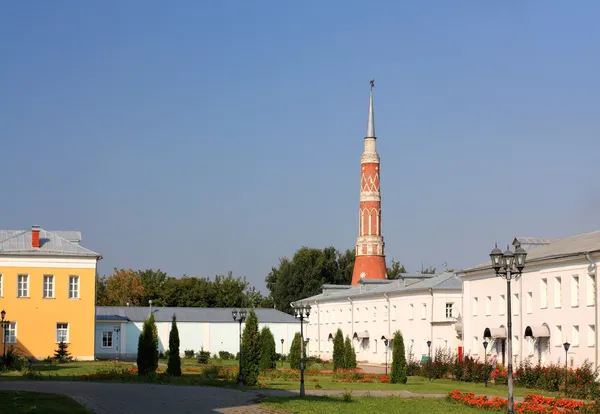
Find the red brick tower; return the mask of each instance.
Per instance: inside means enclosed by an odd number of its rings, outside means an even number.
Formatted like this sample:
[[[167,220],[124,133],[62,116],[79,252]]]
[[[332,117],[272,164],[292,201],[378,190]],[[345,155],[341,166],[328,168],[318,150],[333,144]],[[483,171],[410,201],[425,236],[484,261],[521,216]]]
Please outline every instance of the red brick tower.
[[[371,87],[367,132],[364,142],[364,151],[361,157],[361,181],[359,227],[359,234],[356,245],[356,256],[352,279],[352,285],[358,284],[361,279],[386,279],[385,246],[382,234],[380,180],[380,159],[376,149],[376,140],[374,122],[373,89],[375,81],[371,80]]]

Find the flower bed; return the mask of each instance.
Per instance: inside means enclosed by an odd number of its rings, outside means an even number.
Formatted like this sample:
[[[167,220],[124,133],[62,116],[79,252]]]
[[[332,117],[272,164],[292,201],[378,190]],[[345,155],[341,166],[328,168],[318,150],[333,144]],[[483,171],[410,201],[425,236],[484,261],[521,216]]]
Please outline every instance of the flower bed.
[[[523,402],[515,403],[515,412],[521,414],[567,414],[578,413],[583,408],[591,408],[593,404],[587,404],[583,402],[567,399],[549,398],[539,395],[530,394],[525,397]],[[453,390],[446,396],[447,400],[473,407],[497,411],[504,411],[508,404],[507,400],[500,397],[494,397],[490,399],[486,396],[477,396],[473,393],[462,392],[457,390]]]

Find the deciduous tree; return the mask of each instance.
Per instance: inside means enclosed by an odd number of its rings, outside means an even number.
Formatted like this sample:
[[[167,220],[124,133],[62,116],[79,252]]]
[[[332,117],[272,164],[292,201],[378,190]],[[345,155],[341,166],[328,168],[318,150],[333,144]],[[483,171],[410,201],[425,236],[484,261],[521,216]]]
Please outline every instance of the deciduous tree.
[[[139,273],[129,269],[120,269],[114,268],[114,272],[106,281],[106,293],[108,305],[117,306],[124,306],[128,303],[134,306],[147,305],[142,303],[144,295],[144,290]]]

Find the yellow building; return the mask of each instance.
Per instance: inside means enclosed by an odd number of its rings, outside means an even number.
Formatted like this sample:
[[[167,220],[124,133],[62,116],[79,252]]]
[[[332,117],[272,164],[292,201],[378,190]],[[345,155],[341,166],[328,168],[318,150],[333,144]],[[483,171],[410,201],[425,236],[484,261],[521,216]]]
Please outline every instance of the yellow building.
[[[80,246],[81,233],[76,231],[46,231],[37,226],[32,226],[31,230],[0,230],[0,307],[5,313],[3,343],[3,350],[12,347],[22,355],[42,359],[53,355],[60,341],[68,342],[68,349],[73,357],[79,360],[94,360],[95,308],[95,282],[97,262],[102,258],[99,254]]]

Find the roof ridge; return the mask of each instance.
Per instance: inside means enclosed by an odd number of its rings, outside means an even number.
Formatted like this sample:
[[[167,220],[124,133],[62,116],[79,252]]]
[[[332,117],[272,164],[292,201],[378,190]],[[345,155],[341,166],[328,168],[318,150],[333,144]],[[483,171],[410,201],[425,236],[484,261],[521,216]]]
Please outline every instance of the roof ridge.
[[[86,248],[77,243],[71,242],[73,241],[68,240],[53,232],[40,228],[40,230],[44,230],[45,232],[50,234],[60,239],[77,248],[82,249],[90,253],[99,255],[100,254],[96,252]]]

